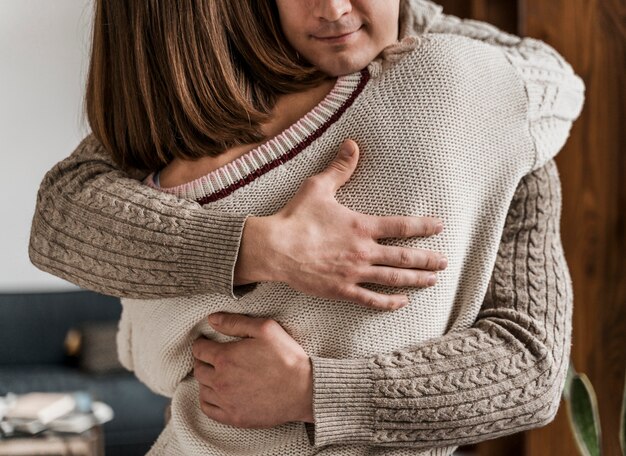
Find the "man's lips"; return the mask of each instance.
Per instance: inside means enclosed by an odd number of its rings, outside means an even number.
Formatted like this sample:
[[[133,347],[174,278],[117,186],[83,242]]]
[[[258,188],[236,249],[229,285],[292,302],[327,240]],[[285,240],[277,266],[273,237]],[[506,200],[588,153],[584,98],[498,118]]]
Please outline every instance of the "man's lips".
[[[325,36],[321,36],[311,35],[315,39],[323,42],[336,43],[343,42],[347,41],[353,37],[357,32],[361,30],[362,26],[357,29],[351,32],[346,33],[338,35]]]

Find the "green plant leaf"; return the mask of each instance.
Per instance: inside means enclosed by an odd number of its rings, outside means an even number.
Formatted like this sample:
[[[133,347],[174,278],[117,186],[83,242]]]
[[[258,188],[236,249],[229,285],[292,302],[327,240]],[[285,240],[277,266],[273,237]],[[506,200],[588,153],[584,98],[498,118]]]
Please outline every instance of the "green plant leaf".
[[[575,373],[571,379],[569,387],[569,398],[566,402],[567,406],[568,415],[573,433],[581,455],[586,456],[601,456],[601,431],[597,400],[594,389],[586,375],[581,373]]]
[[[626,456],[626,375],[624,378],[624,394],[622,398],[622,412],[620,416],[619,423],[619,443],[622,448],[622,455]]]

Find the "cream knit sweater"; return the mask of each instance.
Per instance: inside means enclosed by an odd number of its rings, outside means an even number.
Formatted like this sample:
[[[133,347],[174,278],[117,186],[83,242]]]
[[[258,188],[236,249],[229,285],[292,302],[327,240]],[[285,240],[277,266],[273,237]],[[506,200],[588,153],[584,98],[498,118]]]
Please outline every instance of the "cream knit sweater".
[[[446,254],[450,263],[434,288],[409,290],[409,306],[394,312],[384,312],[304,295],[279,282],[261,283],[239,301],[215,292],[180,298],[124,299],[117,345],[121,362],[154,391],[172,398],[172,418],[151,454],[216,454],[307,455],[319,451],[310,445],[304,423],[289,423],[269,429],[241,429],[208,420],[199,407],[197,382],[193,376],[192,342],[200,335],[222,342],[238,339],[216,333],[205,320],[211,312],[228,311],[276,319],[313,359],[314,367],[329,364],[338,369],[317,380],[315,397],[316,415],[324,418],[314,430],[320,433],[317,445],[333,443],[332,434],[341,429],[344,446],[332,449],[332,454],[369,454],[369,443],[386,443],[385,433],[414,433],[415,416],[448,415],[455,423],[470,422],[485,409],[492,412],[494,405],[464,408],[460,405],[473,395],[499,396],[500,406],[505,409],[516,403],[512,396],[525,394],[549,408],[561,383],[565,364],[551,365],[546,348],[536,341],[524,350],[502,360],[498,342],[485,336],[503,329],[498,325],[486,326],[486,334],[475,329],[456,342],[416,359],[415,347],[431,345],[436,338],[471,328],[483,306],[511,200],[522,177],[544,165],[560,149],[582,105],[583,84],[548,47],[532,40],[513,46],[515,38],[495,44],[452,34],[431,33],[404,40],[392,59],[372,63],[365,70],[339,78],[332,92],[315,108],[287,130],[238,159],[200,179],[165,191],[226,212],[243,212],[262,216],[275,213],[292,197],[304,179],[324,169],[345,137],[351,137],[361,145],[361,160],[351,180],[337,192],[337,201],[356,211],[378,215],[435,215],[443,219],[446,231],[429,239],[396,240],[389,243],[431,249]],[[441,349],[461,352],[481,348],[483,362],[468,366],[463,356],[440,372],[435,353]],[[494,385],[481,390],[483,378],[496,374],[501,382],[514,372],[517,389],[503,393]],[[446,389],[446,383],[465,385],[462,390],[439,398],[434,405],[419,396]],[[453,447],[436,430],[430,432],[431,445]],[[321,387],[327,382],[339,382],[344,388],[330,395]],[[417,448],[385,449],[384,454],[417,454]],[[429,375],[414,369],[428,359]],[[345,446],[348,425],[355,444]],[[380,285],[370,287],[385,292],[397,291]],[[375,421],[383,422],[384,429],[376,429]]]
[[[290,129],[244,157],[189,185],[175,189],[179,196],[200,201],[216,213],[270,215],[293,195],[304,178],[323,170],[344,138],[354,138],[361,147],[361,159],[353,177],[337,194],[338,201],[354,210],[379,215],[433,215],[443,218],[446,230],[433,238],[387,242],[437,250],[449,257],[449,265],[433,288],[409,290],[410,305],[392,313],[305,296],[279,283],[260,283],[241,297],[216,292],[183,298],[129,299],[132,287],[136,298],[159,294],[154,290],[161,271],[143,272],[134,288],[114,274],[102,281],[122,253],[118,247],[99,259],[101,269],[69,273],[70,264],[87,263],[69,249],[55,255],[50,236],[39,235],[46,211],[35,213],[30,257],[41,267],[87,285],[105,282],[107,292],[120,287],[124,308],[118,339],[121,361],[154,390],[172,397],[172,419],[151,452],[155,454],[423,454],[449,454],[458,444],[482,440],[543,424],[555,415],[566,371],[570,337],[571,286],[558,235],[560,208],[558,177],[552,158],[562,146],[582,106],[584,85],[555,51],[539,41],[509,36],[486,24],[442,15],[440,7],[426,1],[414,0],[404,13],[400,36],[418,35],[419,39],[406,38],[363,71],[340,78],[325,100]],[[278,321],[310,354],[314,371],[314,425],[291,423],[268,430],[237,429],[210,421],[200,411],[192,371],[191,342],[200,334],[223,341],[232,339],[213,332],[205,316],[219,310],[271,317]],[[187,208],[178,199],[163,199],[159,218],[154,207],[144,207],[128,193],[123,207],[108,204],[106,192],[92,193],[91,203],[103,219],[125,211],[147,222],[145,229],[157,234],[153,242],[166,241],[179,224],[163,225],[163,217]],[[219,237],[191,228],[203,221],[198,211],[188,217],[181,243],[199,249],[206,239]],[[240,230],[232,230],[236,216],[222,216],[222,227],[232,227],[223,236],[224,250],[236,254]],[[170,271],[172,288],[199,287],[205,278],[199,273],[193,286]],[[85,240],[94,245],[111,235],[93,225]],[[150,264],[150,249],[131,251]],[[41,189],[51,188],[58,175],[49,174]],[[181,262],[201,270],[201,257]],[[88,155],[96,146],[91,139],[82,146]],[[398,290],[372,285],[373,289],[389,292]],[[60,246],[64,241],[61,234],[52,240]],[[157,225],[167,229],[159,239]],[[180,254],[170,243],[172,258]],[[229,290],[233,277],[223,279]]]

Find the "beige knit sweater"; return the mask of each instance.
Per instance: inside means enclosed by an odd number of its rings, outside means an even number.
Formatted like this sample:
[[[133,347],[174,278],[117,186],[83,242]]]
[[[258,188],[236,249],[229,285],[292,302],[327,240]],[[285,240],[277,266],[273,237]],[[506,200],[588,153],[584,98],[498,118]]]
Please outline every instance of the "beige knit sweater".
[[[123,362],[154,390],[173,397],[172,419],[152,452],[195,454],[411,454],[449,454],[456,445],[483,440],[544,424],[556,414],[567,365],[571,326],[571,285],[559,238],[560,188],[552,157],[560,150],[582,105],[584,86],[559,55],[544,43],[504,34],[485,24],[442,15],[439,7],[429,2],[413,0],[411,12],[404,12],[401,33],[421,35],[419,40],[408,39],[364,71],[340,78],[334,91],[306,118],[243,160],[179,191],[187,198],[205,200],[208,208],[163,194],[156,201],[154,190],[140,186],[115,169],[95,139],[88,137],[71,157],[57,166],[43,180],[33,224],[30,252],[35,265],[90,288],[126,297],[120,331],[120,352]],[[338,201],[355,210],[375,214],[435,215],[442,218],[447,230],[434,238],[392,242],[432,249],[448,255],[449,263],[435,287],[410,291],[410,306],[390,313],[304,296],[279,283],[262,283],[231,296],[234,261],[245,215],[274,213],[294,193],[302,179],[323,169],[346,136],[361,144],[362,156],[352,180],[337,193]],[[205,324],[205,316],[218,309],[274,318],[310,353],[314,371],[314,426],[291,423],[268,430],[244,430],[221,425],[200,415],[192,376],[190,342],[200,334],[228,341]],[[387,287],[371,286],[384,292],[397,291]],[[196,295],[178,300],[171,296]]]

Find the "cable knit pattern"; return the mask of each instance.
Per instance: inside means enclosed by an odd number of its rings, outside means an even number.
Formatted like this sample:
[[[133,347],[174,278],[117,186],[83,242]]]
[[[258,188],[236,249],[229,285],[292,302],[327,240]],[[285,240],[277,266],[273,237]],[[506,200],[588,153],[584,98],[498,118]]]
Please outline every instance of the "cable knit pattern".
[[[229,213],[213,212],[196,203],[171,197],[142,185],[137,181],[146,174],[135,170],[120,171],[94,135],[89,135],[79,145],[73,154],[53,167],[44,177],[39,190],[31,230],[29,249],[30,259],[37,267],[85,288],[111,295],[139,298],[188,295],[212,290],[237,298],[256,287],[252,285],[233,287],[234,268],[246,215],[237,212]]]
[[[573,295],[571,280],[563,252],[559,231],[561,208],[560,182],[554,160],[527,176],[519,184],[509,210],[492,276],[483,305],[472,328],[451,332],[420,345],[347,363],[343,360],[312,358],[316,376],[315,407],[324,424],[324,429],[309,429],[312,438],[315,431],[318,445],[345,443],[347,433],[355,436],[351,441],[393,446],[410,443],[416,448],[471,443],[544,425],[556,416],[565,379],[570,350]]]
[[[121,361],[153,390],[172,398],[172,419],[149,454],[243,454],[284,455],[448,455],[458,446],[549,423],[558,408],[569,351],[572,296],[570,279],[559,238],[560,194],[558,175],[552,157],[558,152],[583,104],[583,83],[550,47],[538,41],[510,36],[489,25],[443,15],[439,6],[425,0],[411,0],[402,15],[400,40],[367,67],[367,82],[352,104],[320,136],[276,167],[259,174],[204,207],[142,185],[116,168],[91,136],[71,156],[48,173],[41,185],[31,235],[30,257],[37,266],[92,289],[124,297],[118,340]],[[377,215],[430,215],[442,217],[446,228],[442,234],[426,239],[384,239],[381,243],[431,249],[448,255],[449,264],[434,288],[408,290],[410,305],[391,313],[305,296],[280,283],[258,283],[236,295],[232,286],[232,275],[245,214],[273,214],[295,193],[301,181],[325,168],[344,138],[353,137],[361,146],[361,160],[351,180],[337,192],[337,200],[354,210]],[[233,339],[212,331],[205,316],[219,310],[275,318],[310,355],[314,374],[314,424],[291,423],[264,430],[238,429],[207,420],[199,409],[197,385],[191,373],[191,342],[201,334],[222,342]],[[389,294],[399,289],[368,284],[369,288]],[[193,198],[210,197],[211,190],[197,188]]]

